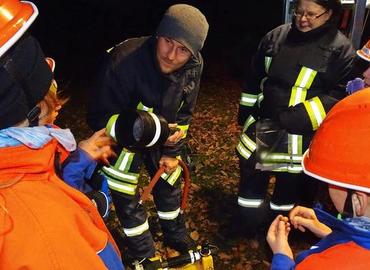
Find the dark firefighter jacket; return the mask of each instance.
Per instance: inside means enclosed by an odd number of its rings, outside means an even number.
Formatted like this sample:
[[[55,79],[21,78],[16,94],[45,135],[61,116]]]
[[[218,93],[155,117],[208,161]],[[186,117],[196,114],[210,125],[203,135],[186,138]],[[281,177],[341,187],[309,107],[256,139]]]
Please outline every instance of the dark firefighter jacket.
[[[203,66],[203,61],[199,52],[196,58],[194,56],[181,68],[173,73],[166,75],[161,73],[156,58],[156,39],[153,37],[143,37],[137,38],[129,39],[115,46],[110,52],[99,81],[98,90],[92,97],[90,104],[88,118],[88,124],[95,130],[105,127],[108,121],[112,115],[120,113],[123,108],[129,108],[149,111],[162,116],[170,123],[177,123],[179,128],[187,132],[195,105],[199,90],[200,78]],[[174,157],[179,155],[183,144],[183,139],[175,147],[163,147],[161,154]]]
[[[283,162],[287,158],[299,164],[301,154],[307,146],[314,132],[325,117],[329,109],[341,98],[345,96],[345,86],[351,75],[354,51],[348,39],[331,23],[327,23],[322,26],[309,32],[304,33],[297,30],[293,24],[282,25],[269,32],[261,41],[257,52],[252,61],[252,68],[241,96],[239,115],[239,124],[244,125],[243,133],[236,150],[247,160],[256,148],[255,135],[248,131],[255,121],[259,119],[272,119],[284,130],[289,131],[286,146],[276,150],[280,155],[270,160],[272,162]],[[291,142],[295,142],[296,150],[292,149]],[[284,157],[284,153],[289,155]]]

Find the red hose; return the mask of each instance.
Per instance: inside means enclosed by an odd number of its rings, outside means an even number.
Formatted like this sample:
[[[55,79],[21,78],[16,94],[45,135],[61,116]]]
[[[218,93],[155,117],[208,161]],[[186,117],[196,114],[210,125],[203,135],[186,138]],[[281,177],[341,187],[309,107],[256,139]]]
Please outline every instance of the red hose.
[[[179,160],[179,164],[180,166],[183,170],[183,175],[184,183],[181,204],[180,208],[182,212],[185,210],[190,187],[191,180],[190,179],[190,174],[187,165],[181,160]],[[160,177],[164,172],[164,167],[160,167],[154,176],[149,183],[149,184],[144,190],[140,198],[139,202],[140,204],[144,201],[148,199],[149,195],[156,184],[160,178]]]

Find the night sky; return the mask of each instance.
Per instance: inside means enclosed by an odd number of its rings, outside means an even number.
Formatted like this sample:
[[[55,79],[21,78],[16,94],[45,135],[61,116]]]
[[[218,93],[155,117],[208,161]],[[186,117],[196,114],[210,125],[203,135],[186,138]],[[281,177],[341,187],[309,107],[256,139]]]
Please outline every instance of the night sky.
[[[40,42],[46,55],[51,56],[57,60],[57,77],[66,78],[73,76],[81,79],[95,74],[105,50],[127,38],[153,34],[165,10],[171,5],[177,3],[186,3],[198,7],[205,15],[210,25],[209,34],[202,52],[207,67],[207,63],[214,63],[223,64],[236,74],[249,62],[249,57],[256,47],[261,37],[268,31],[282,23],[284,0],[212,0],[190,1],[140,0],[127,1],[123,0],[76,0],[72,1],[60,0],[40,1],[34,1],[39,10],[39,15],[31,29],[32,34],[36,36]]]

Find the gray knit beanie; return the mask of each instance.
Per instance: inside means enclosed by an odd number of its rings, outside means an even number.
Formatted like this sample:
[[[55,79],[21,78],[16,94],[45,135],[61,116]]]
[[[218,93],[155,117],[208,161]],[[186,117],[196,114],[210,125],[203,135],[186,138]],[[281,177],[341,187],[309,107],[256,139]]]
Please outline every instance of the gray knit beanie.
[[[204,44],[207,34],[209,26],[207,21],[204,15],[196,8],[192,6],[184,4],[177,4],[168,8],[163,17],[157,29],[157,36],[164,36],[175,40],[179,42],[191,51],[194,56],[200,51]]]

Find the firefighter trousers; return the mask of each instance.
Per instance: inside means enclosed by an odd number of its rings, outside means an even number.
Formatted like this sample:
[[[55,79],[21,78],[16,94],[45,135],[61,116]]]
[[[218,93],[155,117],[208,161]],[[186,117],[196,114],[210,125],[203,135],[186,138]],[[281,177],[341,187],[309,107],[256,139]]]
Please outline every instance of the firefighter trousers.
[[[312,206],[317,187],[317,181],[302,173],[275,172],[256,170],[255,151],[248,160],[239,155],[240,177],[238,200],[238,204],[244,228],[251,231],[257,230],[261,227],[267,227],[274,218],[279,214],[287,215],[290,210],[297,204],[308,206]],[[270,185],[270,181],[275,178],[274,185]]]
[[[139,172],[143,164],[152,178],[158,169],[159,158],[154,158],[150,155],[142,155],[126,151],[122,151],[114,166],[107,168],[103,168],[103,172],[107,178],[116,212],[124,232],[127,237],[127,251],[130,257],[137,258],[146,258],[154,256],[155,252],[153,238],[149,229],[148,216],[143,205],[139,204],[140,196],[138,186],[140,177]],[[164,238],[176,241],[184,238],[187,233],[183,216],[180,212],[180,205],[182,196],[181,187],[181,170],[179,166],[173,173],[169,175],[163,174],[157,183],[154,187],[152,192],[161,227],[163,232]]]

